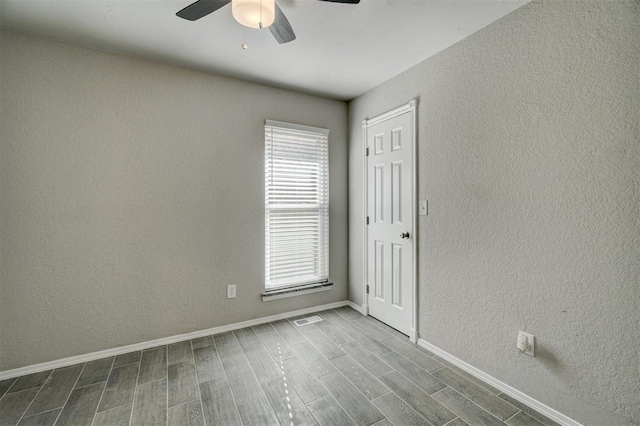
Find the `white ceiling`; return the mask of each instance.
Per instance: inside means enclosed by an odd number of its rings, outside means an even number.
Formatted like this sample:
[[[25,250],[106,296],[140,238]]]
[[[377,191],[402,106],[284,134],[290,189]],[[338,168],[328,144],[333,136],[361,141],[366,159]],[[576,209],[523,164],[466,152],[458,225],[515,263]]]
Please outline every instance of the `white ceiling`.
[[[348,5],[312,0],[276,0],[296,32],[297,40],[280,46],[268,30],[247,29],[234,21],[229,5],[193,23],[176,17],[175,13],[193,1],[185,0],[0,0],[0,25],[5,28],[43,36],[69,43],[168,62],[211,73],[229,76],[342,100],[352,99],[484,27],[528,2],[528,0],[361,0],[360,5]],[[240,46],[245,36],[250,49],[242,50]]]

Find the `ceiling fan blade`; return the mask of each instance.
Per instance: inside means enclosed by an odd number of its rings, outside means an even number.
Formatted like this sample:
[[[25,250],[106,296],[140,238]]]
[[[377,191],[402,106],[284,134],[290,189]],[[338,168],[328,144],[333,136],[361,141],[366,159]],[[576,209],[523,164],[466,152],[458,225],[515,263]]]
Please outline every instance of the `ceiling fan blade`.
[[[276,3],[275,6],[275,19],[273,24],[268,27],[274,37],[279,44],[282,44],[290,42],[296,39],[295,34],[288,20],[280,8]]]
[[[319,0],[322,1],[333,2],[347,4],[359,4],[360,2],[360,0]]]
[[[209,14],[230,3],[232,0],[198,0],[176,13],[177,16],[190,21],[194,21],[199,19]]]

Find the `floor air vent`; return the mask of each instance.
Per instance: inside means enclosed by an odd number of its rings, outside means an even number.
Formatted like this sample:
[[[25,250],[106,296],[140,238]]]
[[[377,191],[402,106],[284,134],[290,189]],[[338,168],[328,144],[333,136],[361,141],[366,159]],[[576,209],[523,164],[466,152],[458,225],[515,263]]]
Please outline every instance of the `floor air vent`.
[[[324,320],[318,316],[312,316],[310,317],[309,317],[293,321],[296,326],[302,326],[322,321]]]

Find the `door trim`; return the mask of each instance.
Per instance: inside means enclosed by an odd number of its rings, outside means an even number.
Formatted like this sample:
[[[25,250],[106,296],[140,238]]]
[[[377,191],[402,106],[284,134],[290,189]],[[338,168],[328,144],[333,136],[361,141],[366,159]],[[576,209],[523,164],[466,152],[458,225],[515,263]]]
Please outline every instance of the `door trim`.
[[[412,194],[412,213],[411,218],[414,237],[412,271],[412,288],[413,302],[412,323],[409,338],[414,344],[418,340],[418,295],[417,256],[418,252],[417,205],[418,186],[417,177],[417,111],[418,99],[416,98],[406,104],[372,118],[365,118],[362,123],[363,129],[363,146],[362,155],[364,160],[363,175],[363,216],[362,220],[363,226],[363,278],[362,292],[363,298],[362,311],[364,315],[369,315],[368,295],[365,290],[368,282],[368,232],[366,220],[368,205],[368,159],[366,153],[369,127],[373,125],[406,113],[410,111],[411,123],[413,130],[413,137],[411,143],[411,148],[413,153],[412,178],[413,189]]]

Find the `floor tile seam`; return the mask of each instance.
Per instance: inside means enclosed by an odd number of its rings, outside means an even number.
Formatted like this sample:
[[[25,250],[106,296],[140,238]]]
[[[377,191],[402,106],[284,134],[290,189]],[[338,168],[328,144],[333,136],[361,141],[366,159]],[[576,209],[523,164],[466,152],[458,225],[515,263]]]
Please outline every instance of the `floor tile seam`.
[[[269,357],[277,364],[278,362],[274,357],[271,352],[266,346],[265,343],[260,336],[259,334],[258,337],[261,342],[266,349]],[[298,358],[297,354],[292,357],[288,358],[283,358],[283,361],[289,359]],[[293,354],[293,352],[288,344],[283,340],[282,340],[284,344],[286,344],[287,348],[288,346],[290,350]],[[265,334],[267,333],[262,333]]]
[[[76,386],[83,372],[86,367],[87,363],[84,363],[81,370],[78,375],[71,390],[58,414],[58,415],[53,423],[55,425],[58,421],[64,411],[65,408],[71,396],[76,389]]]
[[[291,360],[297,358],[302,365],[302,366],[307,372],[312,381],[316,382],[318,386],[322,387],[325,390],[326,394],[325,396],[330,394],[326,388],[319,379],[327,375],[327,373],[321,376],[315,377],[311,373],[307,368],[303,359],[302,359],[296,355],[296,356],[282,360],[285,361]],[[296,393],[305,406],[310,403],[319,399],[324,397],[319,397],[312,400],[313,401],[305,402],[300,395],[296,389]],[[277,364],[277,360],[276,360],[269,354],[276,364]],[[295,386],[292,382],[291,386],[295,389]],[[333,373],[328,373],[329,375]],[[312,412],[309,410],[310,414]]]
[[[99,414],[105,413],[131,405],[133,409],[133,401],[131,402],[115,406],[106,410],[100,411],[97,413],[96,414],[96,418],[98,413]],[[95,418],[94,419],[95,421]]]
[[[504,423],[504,421],[500,419],[496,416],[480,405],[467,397],[450,386],[446,386],[450,389],[476,406],[481,410],[485,412],[493,418],[494,418],[500,422]],[[439,392],[445,389],[441,389]],[[450,409],[449,409],[449,411],[454,411]],[[436,391],[434,394],[437,393]]]
[[[445,383],[445,382],[432,375],[431,372],[428,371],[415,363],[401,354],[395,351],[391,351],[393,352],[397,355],[401,357],[408,362],[412,364],[422,371],[429,375],[430,376],[435,380],[447,386],[449,385]]]
[[[338,318],[342,319],[342,320],[347,322],[348,326],[347,328],[343,328],[344,324],[342,325],[339,324],[332,321],[331,322],[331,318],[327,318],[322,317],[324,320],[329,322],[335,327],[342,331],[347,330],[349,330],[356,326],[349,324],[349,321],[344,319],[344,318],[334,312],[330,310],[328,311],[338,316]],[[329,315],[329,317],[331,317],[334,315]]]
[[[17,377],[16,377],[14,381],[9,388],[5,393],[3,397],[9,394],[13,394],[21,392],[28,390],[31,390],[39,387],[42,388],[46,382],[53,373],[55,369],[51,369],[53,370],[50,370],[48,375],[40,386],[34,386],[30,388],[12,392],[13,387],[17,384],[20,378],[28,376],[29,375],[25,375]],[[39,374],[37,373],[32,373],[35,374]],[[2,399],[1,397],[0,400]]]
[[[289,346],[291,346],[295,344],[301,343],[303,342],[298,342],[293,344],[289,343],[284,335],[285,334],[280,333],[280,332],[274,325],[273,327],[273,323],[270,323],[275,330],[279,335],[282,340],[286,342]],[[293,327],[290,322],[287,321],[292,328],[293,328],[294,332],[299,334],[305,338],[305,342],[307,340],[305,334],[301,332],[300,332],[294,328]]]
[[[354,342],[357,344],[361,346],[363,350],[367,351],[368,353],[384,364],[391,368],[391,371],[378,375],[375,374],[371,371],[359,361],[360,360],[349,353],[346,354],[349,355],[361,366],[368,372],[373,376],[377,378],[378,379],[382,376],[392,372],[396,371],[393,367],[383,360],[378,356],[361,345],[357,342]]]
[[[336,369],[337,374],[338,373],[360,393],[367,401],[371,402],[372,400],[362,391],[355,385],[355,383],[347,378],[345,374],[343,374],[341,370]],[[389,389],[384,383],[380,382],[388,389]]]
[[[251,327],[256,334],[257,335],[265,334],[273,331],[266,331],[258,332],[256,329],[257,327],[262,326],[268,330],[268,329],[266,326],[267,324],[272,326],[271,327],[275,332],[275,330],[271,324],[270,322],[265,322],[267,323],[264,323],[252,326]]]
[[[342,373],[345,378],[349,382],[357,389],[368,399],[369,399],[366,394],[359,389],[358,388],[355,383],[351,380],[340,370],[334,365],[334,367],[338,372]],[[384,383],[378,378],[374,375],[369,372],[365,367],[361,366],[367,373],[371,374],[372,377],[383,386],[390,391],[385,393],[385,394],[391,392],[392,390]],[[357,363],[355,364],[361,365],[352,357],[351,358]],[[342,358],[343,356],[339,357],[333,358],[335,359]],[[346,354],[345,356],[351,356],[347,354]],[[331,362],[333,361],[332,359]]]
[[[119,369],[123,367],[126,367],[135,364],[140,364],[140,361],[136,362],[133,362],[125,364],[123,364],[116,366],[112,366],[112,370]],[[115,361],[114,362],[115,364]]]
[[[437,370],[432,371],[435,372],[443,370],[444,368],[448,368],[453,374],[460,377],[463,381],[467,381],[473,386],[477,386],[478,390],[482,392],[486,393],[486,396],[491,396],[496,397],[517,409],[517,407],[505,400],[499,397],[499,395],[492,392],[479,384],[473,380],[470,379],[459,373],[453,369],[446,366],[445,367]]]
[[[9,391],[13,386],[18,379],[20,377],[13,377],[15,378],[10,378],[5,380],[13,380],[7,389],[4,393],[0,395],[0,401],[1,401],[3,397],[9,393]]]
[[[195,359],[194,349],[191,340],[189,340],[190,353],[192,358],[195,372],[198,399],[200,404],[202,420],[203,420],[203,425],[206,426],[207,424],[205,417],[204,409],[204,405],[202,400],[202,396],[201,392],[199,375],[198,374],[198,370]],[[184,404],[188,404],[188,402]],[[167,417],[168,419],[168,414]]]
[[[189,343],[190,352],[192,356],[193,354],[193,346],[191,342],[192,339],[187,339],[176,342],[167,345],[167,363],[168,365],[172,365],[177,364],[183,362],[188,362],[188,360],[184,360],[180,361],[181,360],[170,362],[169,351],[169,346],[170,346],[182,343]],[[191,358],[194,362],[194,366],[195,364],[195,360],[193,356]]]
[[[142,368],[142,359],[144,351],[141,351],[139,365],[135,383],[134,390],[133,399],[131,405],[131,410],[129,418],[129,425],[131,425],[133,417],[133,415],[135,407],[136,395],[138,392],[138,384],[140,375]]]
[[[394,329],[397,333],[402,334],[402,338],[392,331],[388,330],[385,326],[385,324],[380,321],[369,315],[369,316],[365,317],[365,321],[381,331],[388,337],[388,340],[392,340],[396,339],[404,341],[409,339],[409,336],[402,333]],[[368,321],[367,318],[371,318]]]
[[[232,388],[231,384],[227,370],[222,361],[222,357],[220,356],[220,352],[217,346],[217,344],[213,336],[210,336],[217,354],[225,376],[226,382],[234,404],[238,418],[242,424],[243,423],[238,404]],[[203,409],[203,419],[205,418]],[[202,405],[204,408],[204,404],[202,401]],[[204,421],[206,425],[206,418]]]
[[[429,396],[434,397],[432,396],[443,391],[447,389],[448,388],[453,390],[455,389],[448,387],[450,386],[446,386],[446,387],[439,390],[430,394],[427,393]]]
[[[470,382],[479,387],[484,391],[494,396],[498,396],[505,393],[498,390],[498,393],[495,393],[491,390],[482,385],[491,386],[491,385],[483,380],[473,376],[465,371],[456,366],[452,364],[448,365],[436,359],[433,360],[441,363],[440,364],[444,365],[444,368],[448,368],[451,372],[461,377],[465,380]],[[437,369],[432,372],[434,372],[442,370],[442,368]],[[499,398],[512,405],[514,405],[509,402],[501,398]],[[462,373],[466,373],[469,377],[468,377]],[[517,409],[518,407],[513,406]]]
[[[347,339],[349,339],[347,342],[339,343],[335,340],[324,330],[320,327],[316,326],[315,328],[321,333],[324,335],[335,344],[339,346],[340,347],[344,344],[349,342],[354,341],[351,337],[342,332]],[[332,325],[332,326],[337,328],[337,326],[326,319],[323,320],[326,321]]]
[[[390,391],[371,400],[372,403],[376,400],[381,398],[387,395],[392,394],[398,398],[402,402],[406,405],[421,418],[423,419],[426,425],[432,425],[432,423],[430,422],[408,402],[402,398],[395,391],[391,390]],[[377,409],[393,424],[389,418],[384,414],[380,408],[376,406]],[[455,413],[451,413],[454,414],[455,416]]]
[[[483,380],[474,376],[451,363],[441,358],[437,359],[434,358],[435,361],[439,362],[454,373],[468,380],[481,387],[493,395],[498,396],[504,393]],[[494,394],[494,390],[498,392]],[[486,386],[492,387],[491,389],[487,387]]]
[[[391,352],[395,352],[398,356],[403,358],[408,362],[409,362],[430,376],[435,380],[441,383],[446,387],[449,386],[448,384],[439,379],[429,372],[414,362],[397,352],[393,351]],[[400,371],[399,370],[394,368],[397,371],[412,382],[417,384],[419,388],[423,390],[429,394],[426,390],[422,389],[422,387],[415,382],[409,377],[405,375]]]
[[[360,344],[363,348],[363,349],[367,351],[378,359],[380,359],[380,361],[385,363],[385,364],[389,365],[390,369],[391,367],[393,372],[394,371],[396,370],[383,360],[377,355],[367,348],[362,345],[358,342],[353,339],[351,340],[357,344]],[[366,334],[367,333],[363,330],[360,331],[364,333],[372,339],[376,340],[375,341],[384,344],[378,340],[374,337],[370,335]],[[389,347],[390,350],[384,354],[382,355],[385,355],[394,351],[390,348]],[[321,376],[318,376],[318,378],[325,376],[333,373],[328,373]],[[321,353],[319,354],[326,358],[326,356],[319,351],[317,351]],[[331,360],[327,358],[327,359],[330,363],[332,360]],[[317,346],[313,345],[313,346],[317,348]],[[340,357],[336,357],[335,359],[339,358]],[[314,343],[312,342],[311,342],[312,344]],[[311,339],[306,339],[309,340]]]
[[[398,353],[418,353],[427,357],[435,362],[438,362],[439,365],[444,365],[431,357],[427,354],[421,351],[416,347],[412,345],[412,346],[407,345],[403,340],[397,339],[400,342],[401,346],[402,344],[401,349],[396,349],[392,348],[392,350],[396,351]]]
[[[191,400],[171,405],[170,401],[169,400],[169,378],[167,378],[167,411],[172,408],[191,402],[196,401],[198,398],[191,399]],[[194,361],[193,366],[196,377],[196,383],[198,390],[198,394],[200,394],[199,389],[199,383],[197,377],[197,371],[195,371],[195,363]],[[187,363],[190,361],[184,361],[181,363]],[[171,364],[174,365],[176,364]]]
[[[186,405],[191,404],[195,402],[200,402],[201,406],[202,406],[201,398],[197,398],[184,402],[180,402],[182,403],[174,405],[170,407],[168,408],[171,409],[172,409],[180,407]],[[203,416],[204,418],[204,413]]]
[[[59,406],[57,407],[43,411],[37,413],[31,414],[27,416],[23,416],[24,419],[28,419],[28,418],[36,416],[47,413],[58,410],[62,408],[62,406]],[[26,411],[25,412],[26,414]]]
[[[307,402],[303,401],[303,403],[307,406],[312,403],[318,400],[326,397],[331,395],[331,394],[322,383],[320,383],[318,379],[315,380],[319,382],[317,383],[324,388],[327,392],[327,394],[326,395],[315,398],[314,399]]]
[[[507,421],[511,419],[523,411],[519,410],[517,412],[508,418],[502,421],[506,423]]]
[[[37,415],[56,410],[64,407],[64,404],[50,409],[33,413],[27,416],[22,416],[25,418],[31,417]],[[77,388],[71,388],[70,393],[76,390],[77,389],[81,389],[88,386],[92,385],[88,385],[83,387]],[[36,387],[25,390],[26,391],[36,389],[34,388]],[[39,393],[38,393],[32,402],[35,402],[35,398],[37,398],[37,397]],[[40,387],[44,389],[44,384]],[[26,410],[24,414],[28,413],[27,412]],[[20,392],[16,392],[13,394],[18,393]],[[76,381],[78,380],[77,378]],[[93,383],[96,384],[98,383]]]
[[[339,312],[335,311],[334,311],[335,313],[344,319],[351,322],[351,321],[355,321],[360,318],[353,319],[347,318],[347,317],[340,314]]]
[[[394,333],[393,332],[386,329],[386,327],[384,327],[382,322],[369,315],[369,317],[373,318],[377,321],[373,322],[373,324],[386,333],[396,338],[400,338],[400,336],[398,336]],[[399,333],[404,334],[399,331],[394,329],[396,331]],[[371,322],[373,321],[368,321]]]
[[[106,385],[107,380],[103,380],[101,381],[85,385],[78,387],[73,388],[72,391],[72,392],[76,390],[83,389],[88,387],[97,385],[103,383]]]
[[[420,391],[421,391],[434,402],[453,414],[455,418],[446,423],[448,423],[458,418],[457,414],[432,397],[432,395],[441,391],[445,389],[445,388],[439,390],[430,395],[423,389],[416,385]],[[404,398],[392,388],[390,388],[392,393],[396,396],[415,411],[422,417],[427,421],[427,424],[431,425],[433,424],[427,420],[413,405],[413,404]],[[391,372],[386,374],[391,374]],[[399,371],[398,373],[402,375]],[[409,382],[412,383],[414,382]]]
[[[316,423],[315,424],[316,426],[321,424],[319,420],[314,414],[310,408],[308,407],[306,403],[305,402],[305,406],[311,417]]]
[[[362,335],[364,336],[362,337],[368,338],[374,340],[378,343],[382,344],[387,347],[388,347],[385,343],[369,333],[364,329],[356,325],[354,325],[354,327],[349,330]],[[354,340],[356,339],[351,338]]]
[[[246,360],[252,373],[258,384],[261,392],[273,413],[275,420],[276,418],[279,422],[279,418],[276,412],[276,409],[271,402],[267,396],[261,380],[258,378],[257,374],[244,349],[240,344],[239,341],[234,333],[232,334],[238,345],[242,354]],[[268,353],[268,351],[260,339],[259,344],[263,346]],[[277,369],[278,367],[277,362],[273,361]],[[224,362],[223,365],[224,368]]]
[[[92,420],[92,426],[95,421],[96,416],[104,395],[106,391],[109,380],[113,371],[113,366],[115,362],[115,356],[114,356],[110,367],[109,372],[105,381],[105,384],[103,388],[95,411]]]
[[[96,413],[96,415],[100,413],[101,413],[113,410],[114,409],[133,404],[133,400],[129,402],[120,404],[104,410],[98,410]],[[134,392],[135,394],[135,389]]]
[[[389,391],[383,394],[369,400],[371,402],[372,402],[389,394],[393,393],[395,396],[395,392],[393,390],[389,390]],[[404,400],[403,401],[404,403]]]
[[[370,333],[364,328],[359,326],[356,322],[361,320],[353,320],[357,329],[358,330],[368,336],[385,345],[384,341],[379,339]],[[371,325],[374,327],[375,327],[373,324]]]
[[[39,389],[43,387],[44,385],[44,384],[40,386],[36,386],[26,389],[15,392],[10,393],[5,393],[5,394],[1,399],[0,397],[0,402],[1,402],[9,395],[14,395],[28,391],[31,391],[35,389]]]
[[[331,362],[331,360],[343,356],[343,355],[338,356],[333,358],[329,358],[323,353],[322,352],[318,346],[314,343],[313,339],[312,339],[305,334],[303,333],[299,333],[302,334],[305,339],[312,344],[313,347],[316,348],[317,351]],[[336,344],[337,345],[336,343],[332,341],[332,343]],[[341,347],[340,350],[342,350]]]
[[[490,397],[495,397],[514,408],[516,411],[516,415],[519,411],[523,411],[520,408],[512,404],[496,395],[479,385],[471,381],[471,383],[479,387],[481,391],[489,393],[484,395]],[[457,389],[441,380],[444,383],[449,387],[464,397],[482,408],[488,412],[488,409],[483,408],[481,404],[474,401],[470,397],[459,391]],[[465,377],[450,369],[454,373],[464,378]],[[490,413],[495,417],[497,418],[497,416]],[[509,417],[509,418],[513,417],[515,414]],[[507,421],[505,420],[501,420],[502,422]]]
[[[347,409],[340,403],[339,399],[335,398],[329,389],[329,387],[326,387],[328,391],[329,395],[338,405],[343,411],[353,422],[353,423],[357,425],[357,423],[354,418],[350,415]]]
[[[554,421],[550,419],[545,415],[532,408],[525,404],[521,403],[522,404],[544,419],[544,420],[535,417],[526,411],[522,410],[522,409],[503,398],[499,398],[504,401],[509,403],[518,409],[523,413],[527,415],[545,426],[557,425],[557,423],[549,423]],[[495,395],[499,397],[501,395],[505,395],[513,399],[515,399],[506,393],[501,391]]]
[[[443,388],[431,393],[430,393],[426,390],[420,386],[420,384],[415,381],[411,378],[400,371],[396,369],[393,370],[399,373],[401,376],[408,380],[419,388],[428,395],[432,396],[432,395],[441,391],[449,387],[446,383],[440,381],[444,386]],[[390,372],[386,374],[389,374],[393,372]],[[434,376],[434,379],[438,380],[440,379],[436,379]],[[428,375],[429,373],[425,371]]]
[[[322,397],[316,398],[314,400],[307,402],[304,401],[298,392],[295,388],[295,386],[289,379],[289,382],[303,404],[306,407],[310,414],[312,414],[307,405],[308,404],[312,402],[327,396],[327,395],[331,395],[327,388],[324,385],[319,379],[319,377],[313,377],[309,371],[309,377],[311,377],[313,381],[315,381],[319,387],[323,388],[325,391],[326,395]],[[303,368],[307,369],[306,368],[303,363]]]
[[[139,381],[142,370],[142,354],[141,357],[138,377],[136,383],[136,387],[157,381],[162,380],[167,380],[168,382],[168,368],[165,368],[165,376],[166,377],[157,379],[151,380],[146,381],[142,383]],[[167,359],[168,354],[168,350],[167,346],[169,345],[166,345],[162,346],[153,348],[149,350],[158,350],[162,348],[166,349],[165,350],[165,360],[168,360]],[[143,351],[144,352],[147,350]],[[166,365],[166,361],[165,362]]]
[[[458,420],[465,421],[463,420],[459,417],[456,415],[456,417],[443,425],[441,426],[446,426],[451,424],[455,421]],[[455,416],[455,413],[453,413],[454,414]]]

